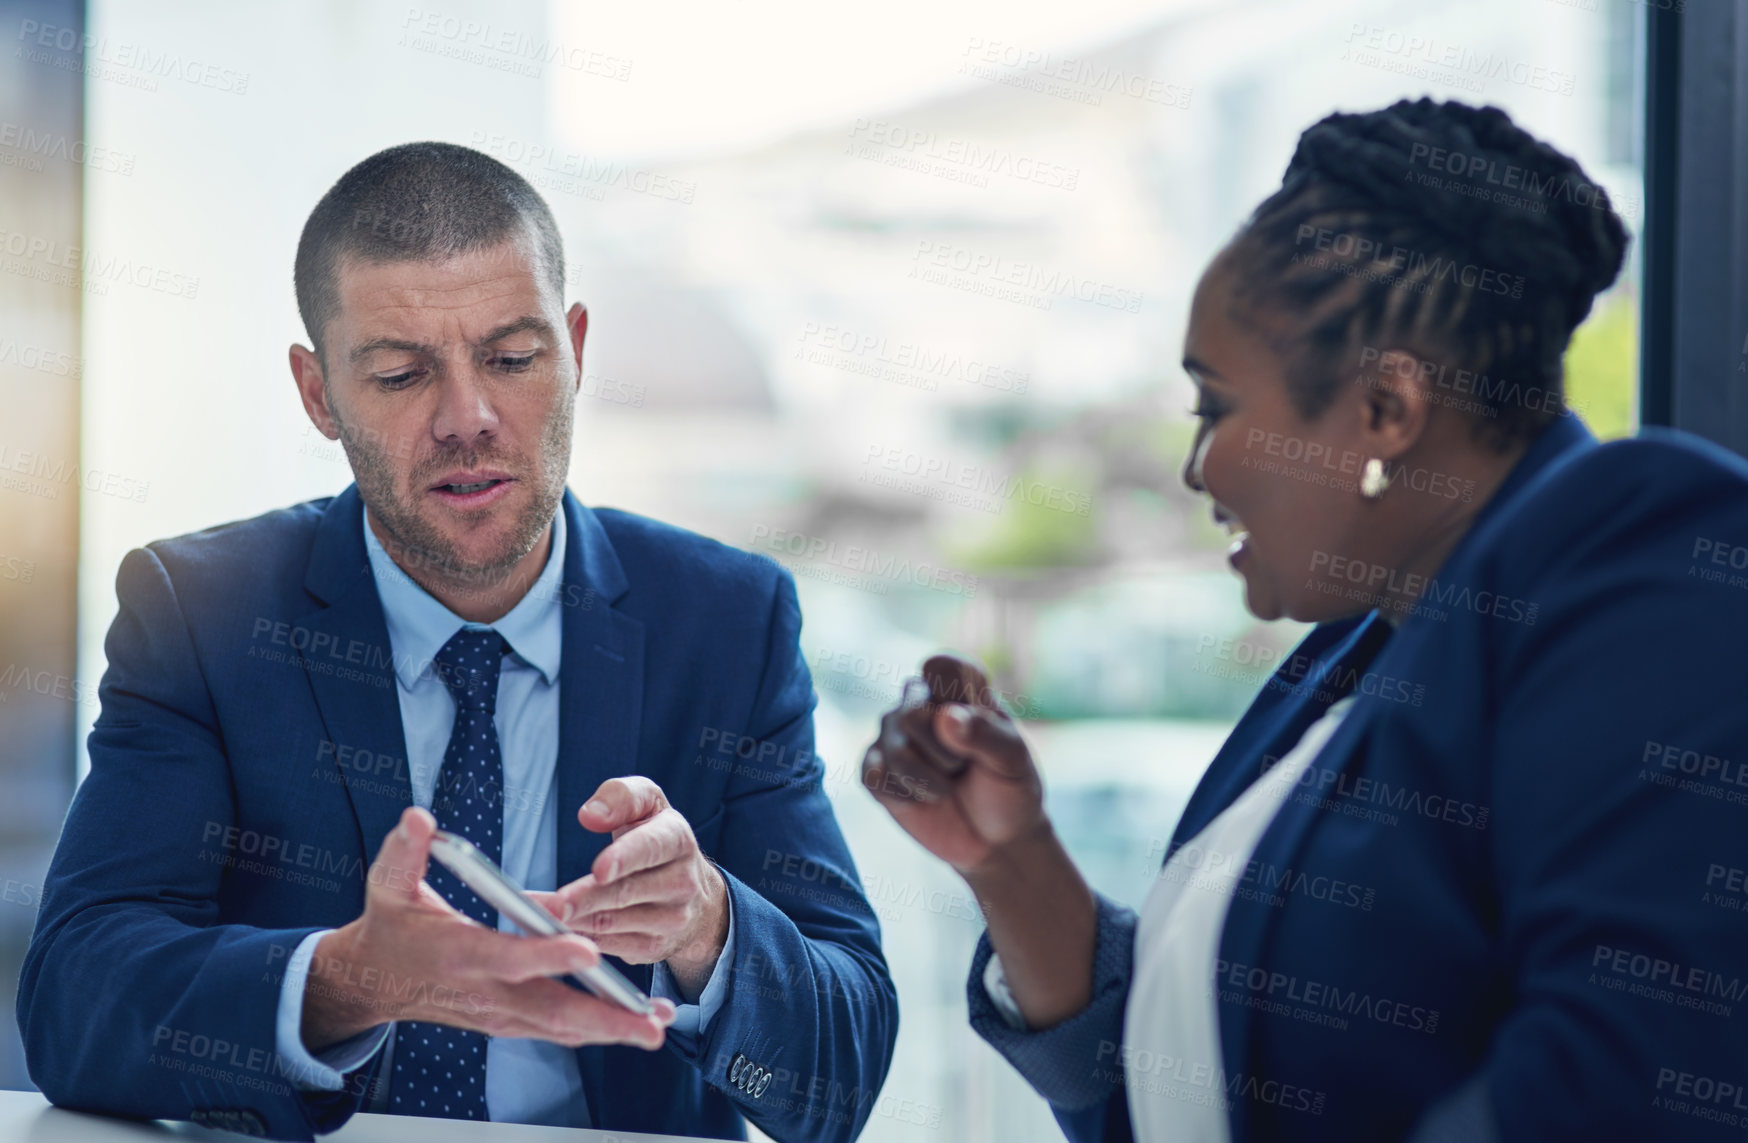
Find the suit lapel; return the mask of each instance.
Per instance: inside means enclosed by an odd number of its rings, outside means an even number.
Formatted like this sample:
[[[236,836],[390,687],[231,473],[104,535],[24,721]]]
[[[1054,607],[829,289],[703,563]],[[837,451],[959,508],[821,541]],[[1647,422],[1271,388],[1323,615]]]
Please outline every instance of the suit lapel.
[[[305,581],[306,589],[329,605],[300,618],[292,637],[332,748],[329,757],[343,779],[360,829],[360,846],[366,865],[374,861],[383,841],[412,799],[391,643],[362,538],[362,505],[354,485],[332,500],[319,525]]]
[[[598,519],[566,492],[568,538],[561,601],[563,632],[559,678],[560,712],[557,772],[557,881],[561,886],[585,875],[612,837],[583,830],[576,813],[605,779],[636,773],[644,668],[644,625],[611,606],[627,589],[625,575]],[[603,1128],[608,1099],[608,1048],[578,1049],[579,1072],[594,1126]],[[651,975],[649,966],[628,966],[614,962],[634,983],[647,991]]]
[[[1328,624],[1316,629],[1295,648],[1292,657],[1281,664],[1219,750],[1185,808],[1174,833],[1172,852],[1198,834],[1262,774],[1264,759],[1279,760],[1338,696],[1328,694],[1332,681],[1351,678],[1354,672],[1362,671],[1391,633],[1388,624],[1374,612],[1360,618]]]
[[[635,773],[642,697],[643,625],[597,603],[593,612],[571,607],[566,614],[560,677],[560,751],[557,769],[558,823],[558,880],[561,885],[587,874],[594,860],[612,838],[584,830],[575,817],[579,808],[607,778]]]
[[[1254,849],[1253,859],[1265,868],[1291,868],[1317,816],[1323,812],[1315,799],[1287,798]],[[1255,965],[1265,963],[1261,957],[1269,925],[1279,910],[1258,903],[1235,899],[1227,914],[1218,955],[1228,963]],[[1350,767],[1359,756],[1358,746],[1379,703],[1362,694],[1318,754],[1312,768],[1338,774]],[[1251,1006],[1221,1003],[1219,1009],[1222,1056],[1227,1077],[1248,1076],[1249,1040]],[[1389,675],[1388,663],[1404,654],[1404,646],[1411,646],[1416,634],[1410,633],[1405,641],[1399,634],[1374,660],[1371,654],[1337,668],[1330,690],[1337,679],[1350,692],[1352,680],[1369,670]],[[1232,1138],[1243,1138],[1248,1108],[1244,1099],[1236,1098],[1228,1101]],[[1318,704],[1316,712],[1288,738],[1282,735],[1273,751],[1277,758],[1291,749],[1305,728],[1333,704]],[[1374,612],[1369,620],[1387,628],[1384,620]]]
[[[637,767],[637,741],[642,701],[644,624],[617,611],[611,605],[625,590],[624,574],[597,519],[567,494],[565,504],[570,541],[565,557],[560,684],[559,756],[557,765],[558,827],[558,880],[561,885],[587,874],[596,855],[610,842],[610,836],[585,831],[576,820],[577,810],[606,778],[633,773]]]

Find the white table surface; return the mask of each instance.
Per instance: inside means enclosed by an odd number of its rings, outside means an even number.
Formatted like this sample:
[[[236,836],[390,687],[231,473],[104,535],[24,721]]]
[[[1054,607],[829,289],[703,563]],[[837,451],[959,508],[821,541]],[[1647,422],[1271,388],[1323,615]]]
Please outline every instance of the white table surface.
[[[142,1122],[53,1108],[39,1092],[0,1091],[0,1143],[138,1143],[149,1140],[166,1143],[172,1140],[240,1140],[248,1137],[184,1122]],[[510,1143],[686,1143],[683,1137],[507,1124],[482,1123],[388,1115],[357,1114],[338,1132],[317,1137],[339,1143],[460,1143],[487,1141]]]

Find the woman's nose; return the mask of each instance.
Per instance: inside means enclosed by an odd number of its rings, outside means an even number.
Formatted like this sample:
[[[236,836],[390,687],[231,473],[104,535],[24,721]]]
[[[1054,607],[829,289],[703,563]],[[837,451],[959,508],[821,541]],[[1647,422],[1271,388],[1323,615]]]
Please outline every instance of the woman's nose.
[[[1209,430],[1207,424],[1198,427],[1181,474],[1183,483],[1193,492],[1204,495],[1207,491],[1202,479],[1202,464]]]

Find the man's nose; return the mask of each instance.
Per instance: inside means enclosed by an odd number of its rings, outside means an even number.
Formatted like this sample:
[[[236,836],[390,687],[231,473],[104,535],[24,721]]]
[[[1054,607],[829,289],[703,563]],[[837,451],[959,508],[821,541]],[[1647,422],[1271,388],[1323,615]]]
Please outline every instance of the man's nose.
[[[432,430],[438,440],[468,445],[483,436],[496,435],[499,424],[481,364],[470,359],[447,370],[439,385],[439,397]]]

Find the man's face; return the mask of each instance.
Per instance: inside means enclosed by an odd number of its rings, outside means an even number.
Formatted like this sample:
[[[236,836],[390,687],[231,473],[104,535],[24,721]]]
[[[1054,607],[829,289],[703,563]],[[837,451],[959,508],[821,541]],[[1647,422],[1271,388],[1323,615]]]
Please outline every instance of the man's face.
[[[563,499],[586,315],[579,304],[564,316],[531,243],[520,238],[439,261],[374,264],[343,258],[337,270],[339,309],[327,324],[319,393],[312,392],[308,377],[314,356],[294,347],[293,357],[305,403],[318,427],[341,440],[372,519],[390,551],[410,568],[461,587],[485,585],[512,569],[540,541]]]

